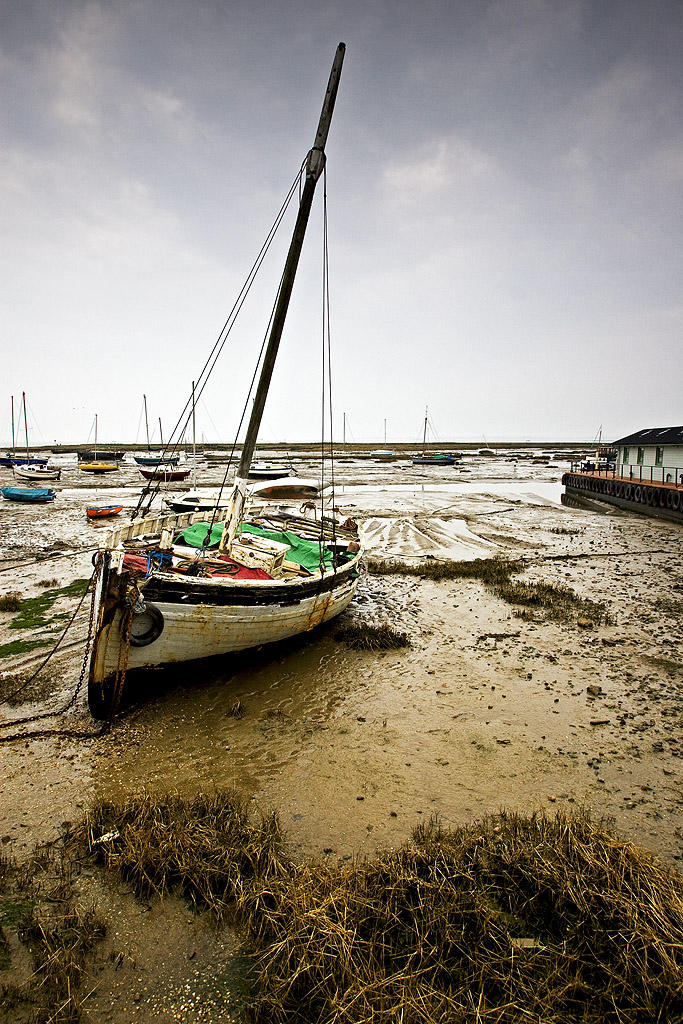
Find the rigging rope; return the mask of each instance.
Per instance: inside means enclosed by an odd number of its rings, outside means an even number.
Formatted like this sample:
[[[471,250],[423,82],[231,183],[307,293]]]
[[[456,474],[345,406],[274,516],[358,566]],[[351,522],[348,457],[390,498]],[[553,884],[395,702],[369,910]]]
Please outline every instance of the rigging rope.
[[[194,394],[194,403],[195,407],[205,388],[226,343],[229,335],[240,312],[276,235],[303,174],[304,160],[284,200],[261,248],[244,282],[229,314],[208,356],[196,382]],[[164,475],[159,474],[157,481],[149,480],[142,492],[140,498],[131,518],[135,519],[139,513],[143,515],[150,511],[152,502],[159,492]],[[176,452],[180,441],[171,442],[184,420],[186,430],[192,416],[193,395],[188,398],[162,452],[162,457]]]
[[[321,479],[320,502],[321,507],[320,520],[320,568],[324,575],[324,517],[325,459],[326,455],[325,440],[326,418],[326,384],[328,388],[329,424],[330,477],[332,490],[332,539],[336,546],[336,518],[335,513],[334,462],[331,377],[330,299],[329,288],[328,212],[327,207],[327,169],[325,164],[323,171],[323,261],[322,292],[322,383],[321,406]],[[332,570],[336,572],[336,551]]]
[[[0,728],[14,727],[60,716],[67,713],[75,703],[80,693],[86,673],[93,638],[97,581],[102,570],[103,560],[98,558],[94,571],[67,626],[53,649],[35,673],[18,688],[10,698],[18,694],[36,677],[58,648],[76,616],[89,589],[91,590],[91,598],[88,633],[78,682],[70,699],[62,708],[18,719],[0,721]],[[54,728],[39,730],[28,733],[23,732],[0,736],[0,743],[52,736],[66,736],[74,738],[91,738],[99,736],[108,730],[111,723],[107,722],[97,731],[86,733],[68,729],[62,730]]]
[[[239,436],[247,411],[252,392],[256,381],[265,350],[284,277],[284,270],[283,270],[264,335],[259,353],[233,442],[230,455],[212,513],[212,517],[202,547],[202,556],[205,556],[210,541],[211,531],[214,526],[223,492],[226,486],[229,472],[231,468],[237,445]]]

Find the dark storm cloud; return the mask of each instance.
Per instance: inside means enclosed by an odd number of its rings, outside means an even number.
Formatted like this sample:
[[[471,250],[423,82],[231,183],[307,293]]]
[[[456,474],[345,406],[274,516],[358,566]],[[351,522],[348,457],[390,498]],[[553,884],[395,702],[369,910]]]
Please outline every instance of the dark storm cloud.
[[[416,436],[426,401],[443,436],[586,436],[602,421],[613,435],[653,423],[680,422],[681,331],[679,218],[683,149],[681,128],[682,8],[679,3],[600,2],[392,3],[186,3],[143,0],[127,3],[1,3],[3,257],[5,343],[14,354],[6,393],[28,390],[47,434],[78,438],[97,407],[110,436],[134,436],[141,391],[149,391],[166,420],[172,419],[312,138],[335,45],[344,38],[349,49],[328,149],[337,410],[347,409],[356,436],[380,434],[385,415],[396,436]],[[314,436],[319,416],[315,403],[291,402],[292,388],[317,393],[319,221],[314,222],[266,417],[268,433],[291,437]],[[236,423],[247,362],[262,333],[270,293],[265,288],[248,313],[244,333],[205,400],[227,439]],[[48,384],[57,374],[64,380],[58,396]]]

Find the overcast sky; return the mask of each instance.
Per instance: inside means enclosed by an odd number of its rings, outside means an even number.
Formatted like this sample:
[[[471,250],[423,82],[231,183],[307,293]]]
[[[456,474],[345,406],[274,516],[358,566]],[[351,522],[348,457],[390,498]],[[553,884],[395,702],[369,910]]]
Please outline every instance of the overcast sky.
[[[333,392],[337,436],[346,410],[349,439],[382,440],[386,417],[388,441],[418,439],[426,405],[441,439],[591,438],[601,425],[611,438],[643,427],[683,423],[683,324],[681,238],[683,4],[678,0],[349,0],[237,0],[42,0],[0,0],[2,389],[0,395],[0,438],[9,438],[10,396],[26,390],[36,441],[85,442],[97,412],[101,439],[140,440],[142,393],[167,430],[178,414],[313,138],[336,45],[345,40],[347,53],[327,150]],[[262,439],[314,439],[320,435],[322,208],[321,181],[261,432]],[[291,216],[198,407],[198,430],[214,442],[232,440],[268,317],[293,221]]]

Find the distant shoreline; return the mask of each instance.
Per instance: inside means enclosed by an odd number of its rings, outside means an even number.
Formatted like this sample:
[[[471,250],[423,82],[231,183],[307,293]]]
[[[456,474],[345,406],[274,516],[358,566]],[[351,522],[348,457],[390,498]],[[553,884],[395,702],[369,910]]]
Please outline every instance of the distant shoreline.
[[[407,442],[387,442],[386,448],[396,452],[429,451],[473,451],[529,449],[544,450],[552,449],[566,451],[595,449],[597,442],[572,440],[546,441],[531,440],[527,441],[469,441],[446,440],[423,443],[419,441]],[[268,442],[262,441],[257,444],[257,449],[263,451],[316,451],[320,449],[320,441],[286,441]],[[334,441],[334,447],[337,452],[354,452],[368,454],[376,450],[382,442],[375,441],[357,442]],[[55,454],[64,454],[93,449],[93,444],[32,445],[31,450],[35,452],[51,452]],[[146,444],[134,444],[113,441],[97,445],[102,454],[114,448],[128,452],[144,452],[148,450]],[[205,442],[197,447],[205,450],[227,452],[232,451],[232,443],[213,443]],[[166,445],[169,449],[173,447],[180,451],[192,452],[192,444],[185,443],[180,445]],[[155,451],[161,450],[161,445],[152,446]],[[237,445],[236,451],[241,451],[241,445]]]

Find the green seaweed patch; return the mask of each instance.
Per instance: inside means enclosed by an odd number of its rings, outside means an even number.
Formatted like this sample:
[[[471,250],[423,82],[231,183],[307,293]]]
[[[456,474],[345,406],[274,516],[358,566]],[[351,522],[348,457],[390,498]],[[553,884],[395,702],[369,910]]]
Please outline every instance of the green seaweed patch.
[[[35,904],[35,900],[27,898],[5,898],[0,900],[0,924],[9,927],[15,927],[22,923],[26,917],[30,914]]]
[[[369,625],[348,625],[341,628],[335,633],[335,639],[346,644],[350,648],[358,650],[366,650],[371,651],[397,649],[411,646],[411,641],[407,632],[398,630],[387,624],[377,626]]]
[[[42,639],[19,639],[0,645],[0,658],[27,653],[40,648],[50,645],[54,640],[54,636],[50,636]]]
[[[20,611],[9,624],[9,628],[20,630],[33,629],[48,625],[56,619],[65,617],[63,613],[47,618],[47,614],[59,598],[80,597],[89,582],[87,579],[78,579],[64,587],[56,589],[49,589],[34,598],[24,598],[21,602]]]

